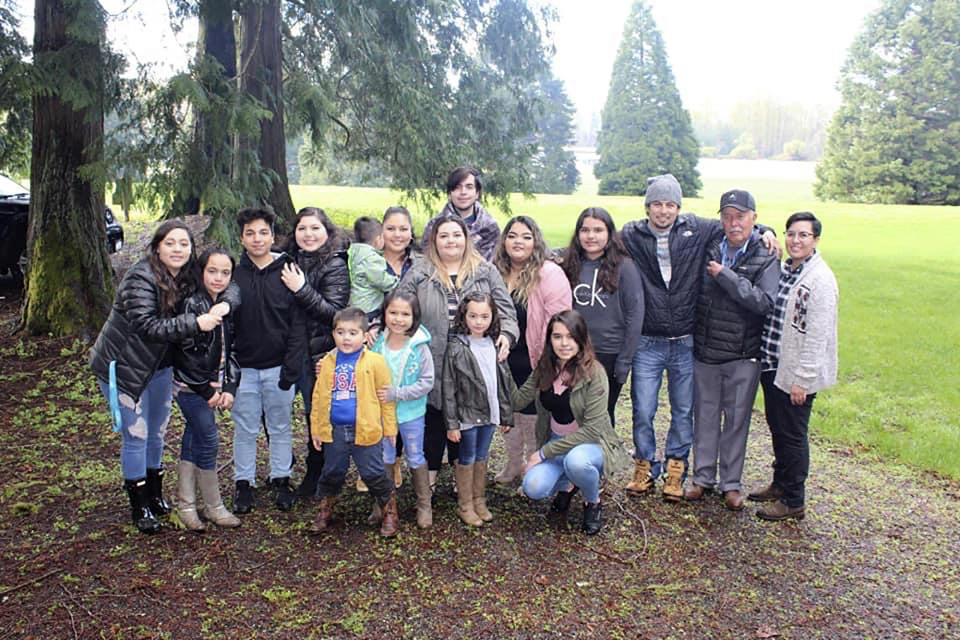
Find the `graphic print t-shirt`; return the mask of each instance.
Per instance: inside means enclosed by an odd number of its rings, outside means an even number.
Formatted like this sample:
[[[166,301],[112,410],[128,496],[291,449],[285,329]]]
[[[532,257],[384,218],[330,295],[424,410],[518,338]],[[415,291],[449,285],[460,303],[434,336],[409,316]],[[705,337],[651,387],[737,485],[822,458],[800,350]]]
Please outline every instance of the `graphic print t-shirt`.
[[[330,420],[332,425],[351,425],[356,423],[356,411],[357,407],[356,394],[356,380],[355,375],[356,365],[360,357],[362,350],[347,354],[337,351],[333,381]]]

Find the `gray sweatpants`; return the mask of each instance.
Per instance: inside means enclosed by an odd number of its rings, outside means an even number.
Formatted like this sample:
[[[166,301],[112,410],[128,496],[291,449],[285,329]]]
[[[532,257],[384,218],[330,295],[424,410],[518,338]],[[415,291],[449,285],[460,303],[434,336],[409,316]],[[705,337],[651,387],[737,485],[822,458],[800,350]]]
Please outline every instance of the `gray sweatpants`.
[[[695,395],[694,412],[695,429],[693,442],[694,462],[693,483],[710,489],[715,486],[721,491],[740,490],[741,480],[752,409],[759,381],[760,369],[758,360],[747,359],[718,364],[709,364],[696,360],[694,368]]]

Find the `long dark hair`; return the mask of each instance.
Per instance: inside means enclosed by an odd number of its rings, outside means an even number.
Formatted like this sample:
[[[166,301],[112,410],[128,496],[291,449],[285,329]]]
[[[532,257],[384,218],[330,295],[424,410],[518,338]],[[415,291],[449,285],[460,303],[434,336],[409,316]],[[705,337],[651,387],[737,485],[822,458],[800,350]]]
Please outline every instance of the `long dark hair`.
[[[491,294],[487,292],[477,291],[473,291],[463,296],[458,306],[453,327],[452,334],[470,335],[470,330],[466,322],[467,307],[469,303],[485,303],[491,308],[491,324],[485,332],[484,336],[489,337],[496,341],[500,334],[500,322],[498,309]]]
[[[204,250],[200,255],[195,264],[194,272],[195,288],[196,291],[205,291],[203,276],[205,269],[210,258],[215,255],[222,255],[228,258],[231,264],[231,271],[236,272],[236,259],[230,254],[228,250],[220,246],[212,246]]]
[[[386,224],[387,219],[394,215],[402,215],[406,218],[410,226],[411,240],[406,252],[408,256],[413,250],[420,251],[420,246],[414,228],[412,216],[406,207],[398,205],[387,207],[381,219],[382,224]]]
[[[515,287],[510,292],[514,300],[525,304],[529,299],[530,295],[539,284],[541,268],[548,258],[549,251],[547,247],[541,231],[534,219],[524,215],[519,215],[510,219],[505,226],[496,247],[493,263],[499,271],[504,281],[508,281],[512,268],[512,262],[506,250],[507,236],[514,225],[519,223],[527,227],[533,236],[533,251],[518,275]]]
[[[406,302],[410,305],[412,313],[412,325],[405,335],[412,337],[417,331],[421,323],[421,311],[419,301],[415,293],[403,291],[396,288],[385,296],[381,309],[381,315],[383,326],[386,326],[386,315],[387,309],[392,302],[396,300],[400,300]]]
[[[586,219],[593,218],[600,221],[606,226],[608,234],[608,241],[604,252],[599,261],[597,280],[598,284],[608,292],[615,292],[618,285],[620,264],[627,255],[626,250],[618,233],[614,222],[608,211],[599,207],[590,207],[583,210],[577,220],[571,240],[565,254],[562,267],[572,287],[579,283],[580,273],[585,256],[579,240],[579,233]]]
[[[581,314],[575,310],[570,309],[559,312],[553,315],[548,322],[544,348],[536,369],[540,379],[540,390],[548,390],[557,378],[563,377],[568,380],[567,384],[570,388],[579,380],[589,376],[594,366],[595,354],[589,335],[588,328]],[[567,329],[578,346],[578,353],[561,367],[557,356],[553,348],[551,337],[555,323],[560,323]]]
[[[196,260],[196,244],[192,233],[187,225],[181,219],[172,219],[164,222],[158,226],[153,235],[149,245],[148,260],[159,291],[160,313],[169,313],[174,310],[179,299],[183,299],[193,293],[195,281],[194,274],[194,267]],[[175,277],[171,275],[167,267],[159,261],[158,248],[169,233],[176,229],[180,229],[185,231],[190,241],[190,255],[188,261]]]
[[[291,256],[296,257],[302,251],[296,241],[296,228],[304,217],[315,217],[321,222],[328,236],[327,241],[319,248],[317,253],[323,258],[337,251],[345,250],[349,245],[349,240],[339,227],[332,222],[323,209],[311,206],[300,209],[293,220],[290,233],[283,248],[284,252]]]

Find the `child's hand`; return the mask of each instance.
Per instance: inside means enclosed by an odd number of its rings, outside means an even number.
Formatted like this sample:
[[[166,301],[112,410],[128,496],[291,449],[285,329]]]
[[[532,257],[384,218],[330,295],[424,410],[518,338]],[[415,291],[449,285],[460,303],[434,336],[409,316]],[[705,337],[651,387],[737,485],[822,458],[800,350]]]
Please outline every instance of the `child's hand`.
[[[501,432],[504,434],[508,433],[513,427],[513,425],[500,425]]]
[[[389,385],[386,385],[381,388],[376,390],[376,394],[380,402],[384,403],[389,401],[389,389],[390,389]]]
[[[314,365],[315,375],[318,376],[321,374],[321,364],[322,358],[321,358],[316,361]]]
[[[379,332],[378,327],[371,327],[365,334],[364,339],[364,343],[368,348],[372,348],[377,339]]]
[[[224,392],[220,394],[221,396],[221,400],[219,406],[220,410],[227,410],[231,409],[235,399],[233,394],[228,392]]]
[[[196,321],[199,329],[203,332],[208,332],[220,325],[221,321],[220,317],[209,313],[205,313],[197,316]]]
[[[455,443],[459,443],[461,440],[461,432],[458,430],[447,430],[447,436],[448,440]]]
[[[396,436],[384,436],[385,439],[389,442],[394,449],[396,448]]]
[[[207,402],[209,408],[214,409],[218,409],[222,400],[222,395],[219,391],[215,391],[213,396],[210,397]]]
[[[224,301],[216,304],[212,306],[208,312],[209,313],[214,316],[222,319],[222,318],[230,313],[230,304]]]
[[[312,436],[311,439],[316,450],[322,450],[323,443],[322,442],[317,436]]]

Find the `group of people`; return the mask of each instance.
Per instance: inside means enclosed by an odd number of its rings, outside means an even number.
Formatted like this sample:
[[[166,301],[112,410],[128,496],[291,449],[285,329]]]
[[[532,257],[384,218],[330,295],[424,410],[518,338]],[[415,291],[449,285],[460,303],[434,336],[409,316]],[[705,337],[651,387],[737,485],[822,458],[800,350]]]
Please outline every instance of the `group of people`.
[[[754,196],[739,189],[722,195],[718,220],[680,213],[682,190],[669,173],[649,179],[645,198],[646,218],[627,223],[620,233],[604,208],[586,208],[578,218],[568,247],[554,256],[534,219],[520,215],[501,228],[481,204],[481,174],[471,167],[458,167],[448,176],[446,207],[425,226],[421,253],[407,209],[390,206],[379,221],[365,216],[355,220],[352,241],[317,207],[300,210],[284,247],[275,247],[275,214],[265,209],[243,209],[237,216],[243,252],[238,261],[220,247],[195,255],[195,240],[186,224],[173,219],[158,226],[145,257],[124,274],[112,310],[92,350],[91,364],[122,437],[121,466],[136,528],[152,534],[172,508],[162,493],[164,435],[174,397],[186,421],[178,470],[177,513],[186,528],[202,532],[207,522],[233,528],[255,505],[257,438],[265,429],[269,448],[269,483],[276,508],[289,511],[298,499],[320,498],[311,534],[327,531],[351,461],[374,501],[369,521],[390,537],[399,529],[395,476],[404,455],[416,495],[416,522],[421,529],[432,526],[432,495],[444,457],[454,468],[457,514],[467,526],[482,526],[495,518],[486,503],[487,463],[495,432],[502,431],[507,456],[497,482],[521,481],[523,494],[535,501],[553,496],[551,511],[563,516],[579,491],[583,502],[581,530],[593,535],[602,529],[601,486],[604,478],[632,463],[613,426],[621,388],[632,374],[633,475],[625,490],[638,495],[653,490],[661,477],[664,500],[694,502],[716,491],[732,511],[744,508],[741,480],[750,416],[757,387],[762,384],[775,455],[772,483],[747,497],[767,503],[756,515],[771,520],[803,517],[808,457],[807,427],[814,397],[836,379],[837,282],[817,250],[822,225],[811,212],[795,213],[786,222],[786,262],[772,229],[757,226]],[[221,499],[217,474],[217,412],[230,409],[233,423],[234,502],[232,514]],[[296,489],[292,484],[294,394],[302,394],[308,430],[305,473]],[[667,372],[671,417],[663,460],[658,459],[654,424],[663,372]]]

